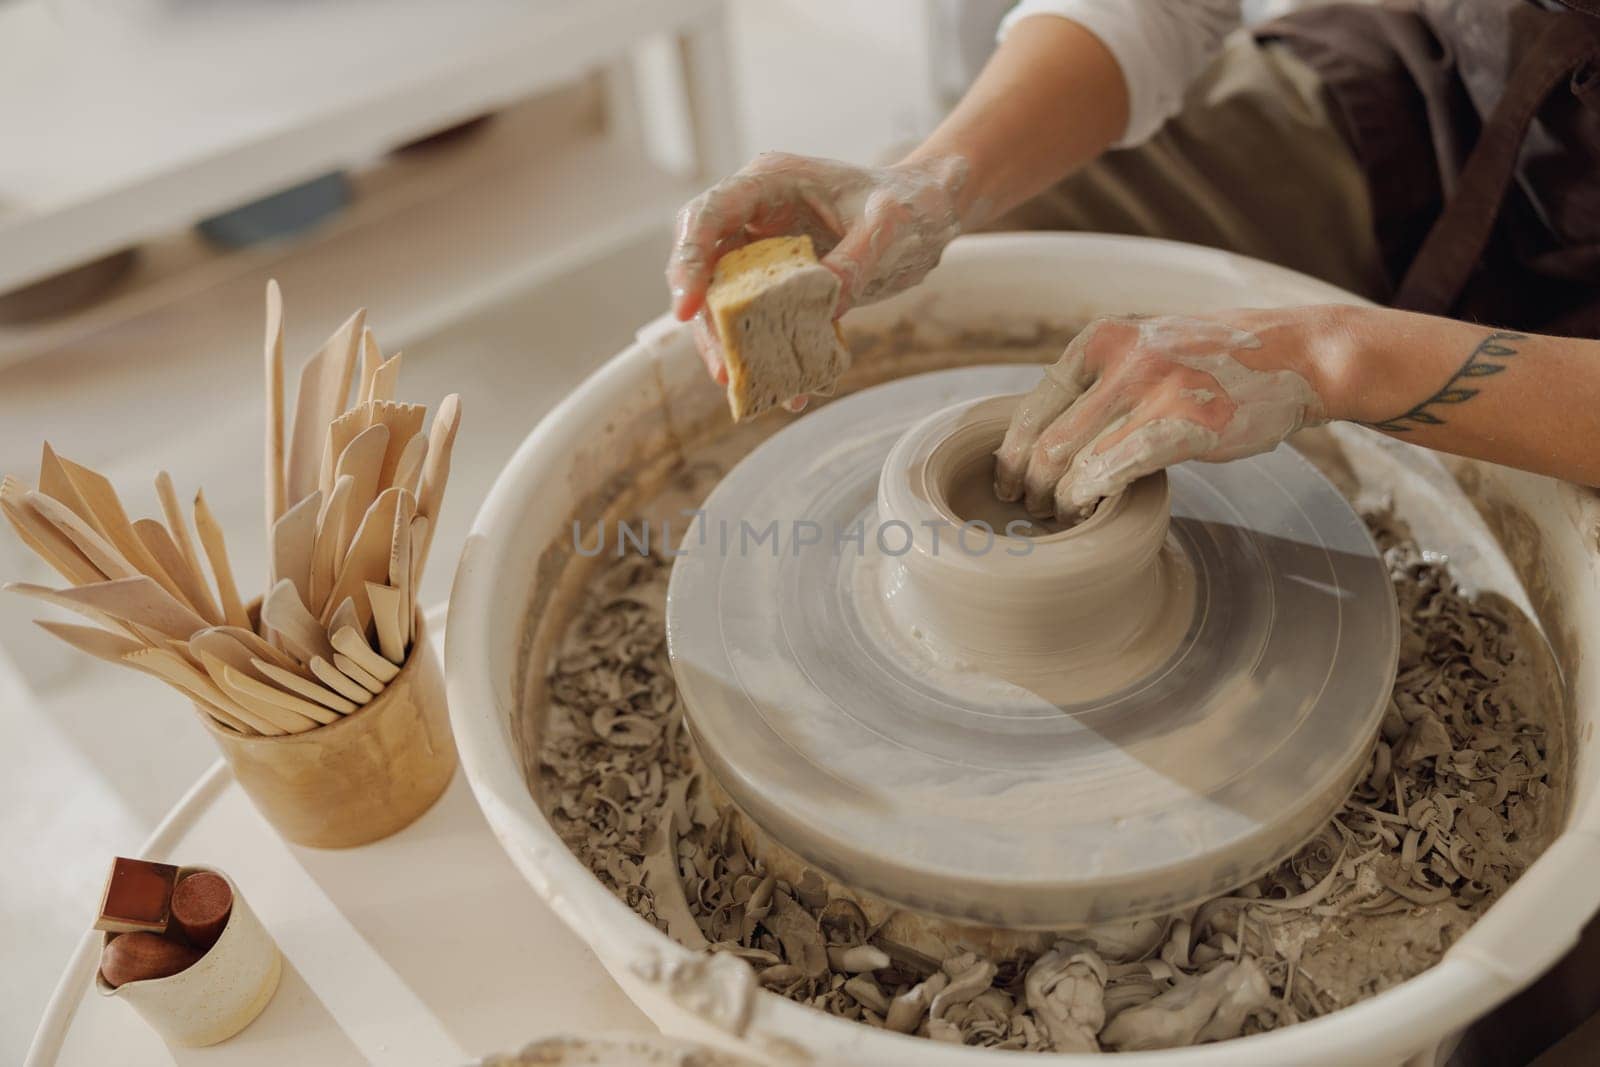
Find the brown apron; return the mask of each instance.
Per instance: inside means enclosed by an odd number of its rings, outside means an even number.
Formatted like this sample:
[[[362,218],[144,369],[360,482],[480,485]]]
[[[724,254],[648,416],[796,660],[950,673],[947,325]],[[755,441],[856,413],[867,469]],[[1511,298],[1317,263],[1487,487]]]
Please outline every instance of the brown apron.
[[[1407,6],[1336,4],[1306,10],[1260,27],[1258,38],[1282,41],[1322,77],[1334,116],[1367,177],[1378,241],[1397,307],[1544,332],[1600,338],[1600,0],[1568,0],[1561,6],[1525,0],[1422,0]]]

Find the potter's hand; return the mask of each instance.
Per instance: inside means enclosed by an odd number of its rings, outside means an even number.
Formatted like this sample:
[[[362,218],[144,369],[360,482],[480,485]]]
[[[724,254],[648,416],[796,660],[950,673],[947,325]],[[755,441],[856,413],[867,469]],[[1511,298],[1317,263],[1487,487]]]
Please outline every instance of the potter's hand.
[[[1099,499],[1116,494],[1140,477],[1184,460],[1225,461],[1270,450],[1295,430],[1325,420],[1325,404],[1316,387],[1315,340],[1309,333],[1322,318],[1314,308],[1279,311],[1239,311],[1201,317],[1107,318],[1090,323],[1071,343],[1040,384],[1020,403],[997,455],[996,493],[1007,502],[1023,497],[1030,513],[1070,519],[1085,514]]]
[[[944,248],[960,231],[955,199],[967,168],[961,158],[945,157],[881,168],[866,168],[829,160],[767,152],[687,204],[678,214],[676,238],[666,273],[679,320],[696,316],[695,339],[708,370],[719,383],[727,380],[719,345],[703,311],[705,293],[718,258],[751,241],[782,235],[810,235],[824,265],[840,278],[842,286],[836,317],[853,306],[878,300],[915,285],[936,265]]]

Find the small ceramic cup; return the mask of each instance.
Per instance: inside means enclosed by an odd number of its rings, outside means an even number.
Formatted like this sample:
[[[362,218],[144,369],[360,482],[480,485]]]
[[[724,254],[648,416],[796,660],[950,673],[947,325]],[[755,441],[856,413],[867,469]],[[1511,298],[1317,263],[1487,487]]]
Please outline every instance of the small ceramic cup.
[[[321,848],[354,847],[381,839],[407,826],[428,810],[449,785],[458,761],[450,730],[443,678],[420,613],[415,617],[413,649],[398,673],[372,701],[335,722],[300,733],[266,737],[239,735],[203,713],[199,716],[228,761],[237,780],[256,807],[283,838],[295,844]]]
[[[164,978],[134,981],[112,988],[97,970],[94,984],[101,995],[126,1000],[170,1045],[194,1047],[216,1044],[241,1031],[263,1011],[277,989],[282,969],[279,949],[246,902],[237,885],[223,872],[207,866],[182,866],[178,879],[199,871],[211,871],[227,881],[233,897],[230,915],[218,940],[199,960],[183,971]],[[106,934],[106,942],[116,935]]]

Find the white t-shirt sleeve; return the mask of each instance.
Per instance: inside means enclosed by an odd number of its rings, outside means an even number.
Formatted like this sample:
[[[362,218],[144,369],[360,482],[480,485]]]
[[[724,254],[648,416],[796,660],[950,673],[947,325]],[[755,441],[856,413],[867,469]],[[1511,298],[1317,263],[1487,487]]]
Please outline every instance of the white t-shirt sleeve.
[[[1008,13],[998,32],[1002,39],[1020,20],[1037,15],[1050,15],[1068,19],[1085,27],[1105,44],[1122,69],[1130,99],[1129,125],[1115,147],[1127,147],[1143,143],[1180,109],[1187,90],[1220,51],[1224,37],[1242,23],[1240,0],[1023,0]]]

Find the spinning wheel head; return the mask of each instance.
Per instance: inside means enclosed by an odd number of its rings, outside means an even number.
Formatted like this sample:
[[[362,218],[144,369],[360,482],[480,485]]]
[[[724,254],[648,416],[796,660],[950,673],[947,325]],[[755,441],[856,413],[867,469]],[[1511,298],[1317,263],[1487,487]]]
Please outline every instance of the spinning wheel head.
[[[1141,481],[1072,528],[1006,526],[1028,518],[988,496],[989,464],[1016,395],[1034,384],[1036,367],[978,367],[923,375],[860,392],[802,418],[744,459],[713,492],[673,571],[667,605],[668,646],[697,751],[720,785],[764,833],[829,875],[907,907],[968,923],[1048,929],[1170,911],[1227,890],[1286,857],[1337,809],[1360,770],[1393,684],[1399,630],[1388,576],[1358,515],[1310,465],[1289,449],[1224,465],[1189,464]]]

